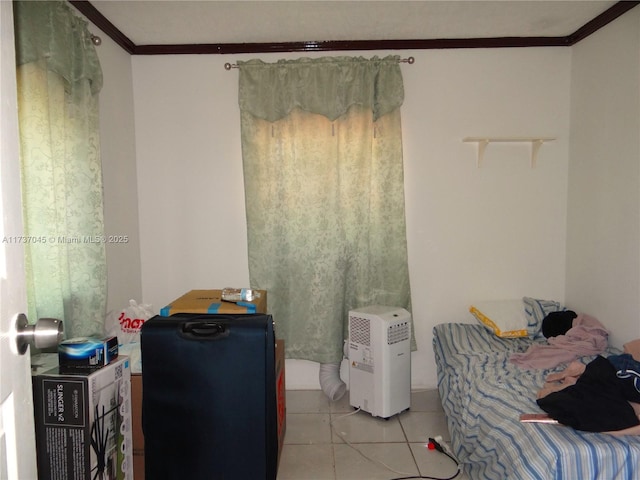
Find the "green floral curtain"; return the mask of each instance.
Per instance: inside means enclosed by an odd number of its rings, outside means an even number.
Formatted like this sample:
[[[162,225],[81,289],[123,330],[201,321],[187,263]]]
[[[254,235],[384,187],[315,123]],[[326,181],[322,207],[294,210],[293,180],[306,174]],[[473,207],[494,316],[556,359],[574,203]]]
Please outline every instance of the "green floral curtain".
[[[405,227],[402,145],[400,109],[403,99],[403,86],[398,56],[379,59],[338,57],[285,61],[269,64],[256,60],[240,62],[239,97],[241,116],[250,277],[251,287],[268,290],[270,311],[275,317],[277,336],[285,339],[287,357],[326,363],[337,363],[343,358],[343,341],[346,337],[348,310],[375,304],[411,308]]]
[[[14,3],[23,202],[29,318],[52,317],[63,320],[67,337],[102,334],[106,305],[106,264],[104,240],[102,182],[98,127],[98,94],[102,85],[102,71],[85,21],[74,15],[65,1],[26,1]]]

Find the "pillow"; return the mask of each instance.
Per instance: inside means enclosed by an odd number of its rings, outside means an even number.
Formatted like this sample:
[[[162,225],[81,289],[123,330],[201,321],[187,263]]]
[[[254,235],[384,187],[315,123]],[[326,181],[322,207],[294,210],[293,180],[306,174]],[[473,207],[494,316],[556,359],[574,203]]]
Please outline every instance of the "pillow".
[[[530,335],[528,328],[528,319],[521,299],[515,300],[502,300],[477,302],[470,306],[469,311],[479,322],[485,326],[497,336],[504,338],[525,337]]]
[[[523,297],[522,301],[524,302],[524,310],[527,317],[527,330],[529,331],[529,335],[534,336],[541,333],[542,323],[545,317],[550,313],[558,311],[564,311],[565,307],[558,302],[549,300],[536,299],[529,297]]]

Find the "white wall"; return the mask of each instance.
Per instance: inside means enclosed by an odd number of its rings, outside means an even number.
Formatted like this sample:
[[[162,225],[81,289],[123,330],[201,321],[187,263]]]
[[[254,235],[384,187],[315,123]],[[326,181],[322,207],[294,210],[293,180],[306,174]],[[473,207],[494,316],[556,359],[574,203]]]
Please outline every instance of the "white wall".
[[[239,114],[237,103],[237,72],[228,72],[223,67],[226,58],[207,56],[134,57],[134,97],[136,116],[137,163],[140,213],[141,251],[143,279],[143,297],[158,309],[190,289],[248,285],[248,267],[240,141]]]
[[[105,235],[127,236],[127,243],[106,243],[108,275],[108,289],[107,310],[120,309],[127,305],[130,299],[142,300],[138,211],[134,116],[131,56],[107,36],[91,25],[89,30],[102,37],[102,45],[98,46],[97,50],[103,72],[104,85],[100,95],[100,138],[103,173]]]
[[[407,226],[414,318],[418,349],[413,355],[413,386],[435,387],[436,375],[431,344],[433,325],[447,321],[473,321],[467,310],[470,302],[479,299],[516,298],[526,295],[564,300],[565,238],[569,128],[570,48],[532,48],[390,52],[365,52],[364,56],[395,54],[416,57],[415,65],[402,65],[406,99],[402,111],[404,146]],[[158,308],[190,289],[249,285],[237,91],[238,71],[225,71],[223,63],[257,57],[269,62],[301,55],[261,55],[241,56],[134,56],[133,74],[143,300]],[[476,169],[476,147],[461,142],[463,137],[476,135],[507,136],[543,135],[558,139],[541,147],[537,168],[529,168],[530,146],[522,144],[488,146],[483,168]],[[314,388],[318,385],[316,364],[287,360],[287,388]]]
[[[473,321],[467,311],[470,302],[483,299],[519,298],[525,295],[563,300],[564,294],[565,233],[568,148],[568,108],[570,51],[566,49],[508,49],[492,50],[433,51],[416,57],[421,69],[403,69],[408,100],[403,108],[403,133],[405,140],[407,222],[414,317],[421,351],[414,358],[413,366],[423,370],[413,381],[419,384],[435,385],[431,334],[432,326],[441,322]],[[549,135],[558,139],[541,147],[537,167],[531,170],[529,145],[488,145],[482,169],[476,168],[476,147],[460,142],[464,136],[505,136]]]
[[[612,331],[610,342],[619,347],[625,342],[640,337],[640,80],[640,10],[634,9],[573,47],[571,98],[571,139],[568,208],[567,303],[577,309],[594,314]]]

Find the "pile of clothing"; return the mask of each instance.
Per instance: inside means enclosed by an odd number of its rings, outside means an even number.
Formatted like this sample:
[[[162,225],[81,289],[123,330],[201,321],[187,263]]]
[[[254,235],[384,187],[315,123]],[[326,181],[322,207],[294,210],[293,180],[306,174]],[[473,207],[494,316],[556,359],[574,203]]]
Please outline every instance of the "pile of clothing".
[[[547,377],[547,382],[538,395],[537,403],[546,412],[560,423],[582,431],[599,432],[619,431],[640,425],[637,411],[640,412],[640,391],[638,383],[640,375],[640,363],[627,353],[608,357],[599,356],[582,368],[583,372],[573,364],[567,366],[568,373],[553,374]],[[565,387],[546,393],[556,385]]]
[[[570,310],[549,313],[543,320],[541,331],[547,340],[546,344],[540,343],[534,343],[524,352],[513,353],[509,358],[510,362],[522,368],[537,369],[549,369],[584,356],[596,355],[604,352],[608,346],[608,331],[596,318],[585,314],[578,315]]]
[[[538,394],[537,403],[543,410],[560,423],[580,430],[594,432],[627,432],[637,434],[638,430],[633,428],[640,424],[640,339],[624,344],[624,353],[606,357],[599,355],[586,365],[578,361],[571,362],[563,371],[551,374],[546,378],[546,382]],[[574,323],[568,323],[566,319],[575,313],[562,312],[562,316],[557,315],[555,320],[563,319],[555,323],[553,318],[549,319],[547,333],[552,336],[566,334],[564,328]]]

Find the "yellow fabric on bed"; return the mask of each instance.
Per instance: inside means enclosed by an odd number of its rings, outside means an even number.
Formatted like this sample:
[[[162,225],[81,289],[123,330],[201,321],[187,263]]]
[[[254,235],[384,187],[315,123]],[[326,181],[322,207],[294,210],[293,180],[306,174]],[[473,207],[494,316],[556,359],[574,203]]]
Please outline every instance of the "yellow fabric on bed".
[[[527,328],[527,319],[525,314],[522,299],[516,300],[503,300],[478,302],[470,306],[469,311],[477,320],[491,331],[497,336],[503,338],[525,337],[529,335]]]

